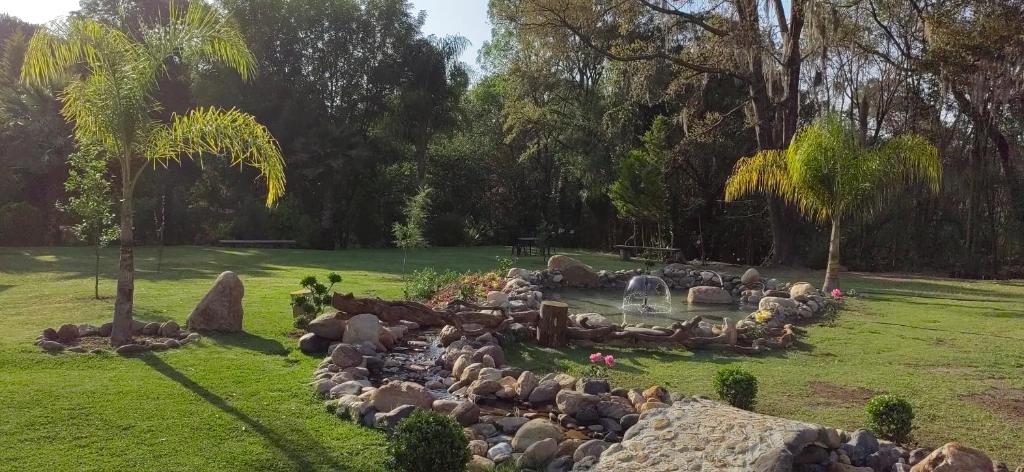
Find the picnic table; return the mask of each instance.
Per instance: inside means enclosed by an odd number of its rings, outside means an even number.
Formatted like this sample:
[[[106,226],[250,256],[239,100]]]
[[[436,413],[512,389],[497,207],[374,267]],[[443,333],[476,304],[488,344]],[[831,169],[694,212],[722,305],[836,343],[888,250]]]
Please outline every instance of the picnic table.
[[[660,252],[667,253],[669,259],[674,259],[681,253],[681,249],[677,248],[657,247],[626,245],[615,245],[614,247],[619,253],[621,260],[628,261],[642,251],[647,252]]]
[[[250,240],[230,239],[228,240],[219,240],[218,243],[220,246],[231,247],[250,247],[273,248],[288,248],[296,246],[296,240]]]

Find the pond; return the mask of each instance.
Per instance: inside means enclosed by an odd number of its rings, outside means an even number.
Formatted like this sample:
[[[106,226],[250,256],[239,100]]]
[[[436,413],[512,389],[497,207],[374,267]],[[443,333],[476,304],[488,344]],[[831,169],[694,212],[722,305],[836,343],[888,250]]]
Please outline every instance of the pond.
[[[552,291],[544,294],[546,299],[564,302],[568,304],[570,313],[596,313],[606,316],[611,322],[619,324],[627,323],[632,324],[641,323],[659,326],[668,326],[677,321],[685,321],[697,315],[701,315],[712,320],[720,320],[726,318],[738,320],[749,314],[753,310],[748,307],[743,309],[738,305],[691,305],[687,303],[685,291],[673,294],[671,313],[667,315],[624,316],[622,310],[622,294],[616,291],[593,289],[563,289],[556,292]]]

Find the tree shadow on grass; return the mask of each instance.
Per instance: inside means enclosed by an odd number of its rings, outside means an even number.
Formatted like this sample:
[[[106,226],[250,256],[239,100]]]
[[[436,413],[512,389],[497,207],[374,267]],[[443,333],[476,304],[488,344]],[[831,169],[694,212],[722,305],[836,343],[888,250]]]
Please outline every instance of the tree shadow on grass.
[[[148,353],[140,356],[142,361],[159,373],[197,395],[208,403],[233,417],[264,438],[266,442],[279,451],[300,470],[315,470],[325,466],[331,470],[348,470],[333,457],[333,452],[314,438],[298,431],[290,431],[287,438],[232,405],[223,398],[200,385],[155,355]]]
[[[289,354],[289,349],[275,339],[267,338],[246,332],[234,333],[226,333],[204,332],[203,335],[214,340],[219,344],[227,346],[237,347],[258,352],[267,355],[274,355],[283,356]]]

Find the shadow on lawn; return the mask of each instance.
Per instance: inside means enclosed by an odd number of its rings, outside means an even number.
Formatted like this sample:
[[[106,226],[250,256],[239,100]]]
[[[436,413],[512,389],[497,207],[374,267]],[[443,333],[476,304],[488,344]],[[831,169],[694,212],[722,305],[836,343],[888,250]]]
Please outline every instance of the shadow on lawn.
[[[289,437],[285,437],[230,404],[221,397],[200,385],[173,367],[164,362],[160,357],[150,354],[140,356],[142,361],[156,371],[184,387],[215,407],[244,423],[263,438],[272,446],[277,449],[300,470],[313,470],[325,466],[332,470],[348,470],[333,458],[333,452],[310,436],[295,431],[289,432]],[[326,465],[320,462],[327,461]],[[315,458],[315,462],[309,458]]]
[[[287,355],[289,351],[286,347],[276,340],[259,336],[246,332],[229,334],[221,333],[202,333],[206,336],[214,340],[219,344],[233,347],[237,347],[258,352],[267,355]]]

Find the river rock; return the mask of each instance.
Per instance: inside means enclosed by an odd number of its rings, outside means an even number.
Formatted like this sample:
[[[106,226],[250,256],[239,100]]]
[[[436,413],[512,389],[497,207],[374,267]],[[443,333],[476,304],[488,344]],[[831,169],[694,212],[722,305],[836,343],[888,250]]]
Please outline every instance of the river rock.
[[[562,255],[555,255],[548,259],[548,269],[552,271],[559,271],[563,277],[566,285],[577,287],[597,287],[599,280],[597,273],[592,267],[568,256]]]
[[[842,447],[849,457],[854,465],[863,465],[868,456],[878,451],[880,446],[877,440],[872,432],[866,429],[859,429],[849,434],[850,438]]]
[[[741,275],[741,283],[744,285],[748,285],[760,282],[761,281],[761,277],[758,271],[754,268],[749,268]]]
[[[300,351],[306,354],[319,354],[325,352],[332,341],[320,337],[312,333],[307,333],[299,338],[298,344]]]
[[[328,340],[337,341],[342,340],[346,325],[345,320],[340,317],[339,313],[329,313],[320,315],[309,323],[308,327],[308,331]]]
[[[911,472],[986,472],[994,470],[994,465],[990,458],[981,451],[952,442],[944,445],[934,451],[923,460],[912,467]]]
[[[790,316],[795,314],[798,304],[795,300],[788,298],[768,296],[762,298],[758,304],[758,309],[761,310],[784,316]]]
[[[560,390],[556,396],[556,405],[561,412],[571,416],[581,423],[585,424],[589,424],[596,421],[599,417],[598,406],[601,397],[571,390]]]
[[[492,460],[498,457],[511,455],[514,451],[512,445],[507,442],[501,442],[491,447],[487,452],[487,457]]]
[[[57,335],[57,340],[64,344],[73,343],[79,338],[79,331],[77,326],[72,324],[64,324],[59,327],[56,333]]]
[[[478,455],[474,455],[466,466],[467,472],[489,472],[494,469],[495,463],[491,460],[485,457],[482,457]]]
[[[412,382],[391,381],[374,390],[370,396],[370,401],[373,407],[378,411],[390,411],[399,406],[407,404],[412,405],[424,409],[430,409],[434,399],[430,391],[419,384]]]
[[[181,331],[179,326],[174,320],[169,320],[161,324],[158,330],[158,334],[163,337],[174,338],[178,337]]]
[[[803,282],[799,282],[792,285],[789,292],[791,298],[798,301],[805,301],[812,295],[817,294],[817,289],[809,283]]]
[[[687,301],[691,304],[732,304],[733,300],[728,291],[720,287],[702,286],[690,287],[687,293]]]
[[[557,424],[545,419],[535,419],[527,422],[517,431],[511,443],[514,450],[518,452],[523,452],[530,446],[537,442],[548,438],[552,439],[557,443],[561,441],[564,437],[562,430]]]
[[[581,461],[586,457],[599,457],[611,444],[602,440],[595,439],[585,442],[578,447],[573,454],[573,460],[577,462]]]
[[[356,367],[362,365],[364,357],[358,348],[349,344],[336,344],[330,354],[331,361],[340,368],[344,369],[351,367]],[[390,411],[390,408],[386,410],[382,410],[378,407],[378,411]]]
[[[446,347],[457,341],[463,337],[463,331],[453,325],[445,325],[441,330],[439,334],[439,341],[441,345]]]
[[[65,350],[66,346],[59,342],[45,339],[39,342],[39,346],[44,350],[50,352],[59,352]]]
[[[520,374],[517,381],[516,392],[520,400],[528,400],[532,392],[538,384],[538,380],[535,374],[530,371],[525,371]]]
[[[538,469],[542,467],[555,457],[558,450],[558,441],[552,438],[546,438],[533,443],[526,448],[520,461],[521,466]]]
[[[475,362],[482,362],[484,357],[485,356],[489,356],[493,359],[494,367],[501,367],[505,365],[506,359],[505,355],[501,347],[496,345],[487,345],[478,349],[473,353],[472,360]]]
[[[242,282],[234,272],[226,271],[219,275],[208,293],[203,297],[189,316],[186,324],[189,330],[204,331],[241,332],[243,315],[242,300],[244,293],[244,288]]]
[[[129,356],[139,354],[146,351],[148,349],[147,346],[140,344],[126,344],[118,347],[115,351],[118,354],[124,356]]]
[[[369,313],[354,316],[347,320],[343,335],[342,336],[342,341],[348,344],[357,345],[364,343],[368,343],[378,350],[384,350],[384,347],[380,340],[381,328],[381,324],[377,316]]]
[[[542,404],[549,403],[555,400],[556,396],[561,389],[561,387],[557,381],[553,380],[544,380],[539,383],[531,392],[527,400],[532,404],[538,405]]]

